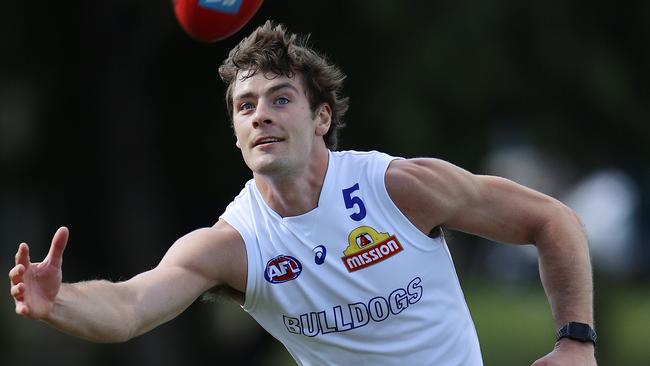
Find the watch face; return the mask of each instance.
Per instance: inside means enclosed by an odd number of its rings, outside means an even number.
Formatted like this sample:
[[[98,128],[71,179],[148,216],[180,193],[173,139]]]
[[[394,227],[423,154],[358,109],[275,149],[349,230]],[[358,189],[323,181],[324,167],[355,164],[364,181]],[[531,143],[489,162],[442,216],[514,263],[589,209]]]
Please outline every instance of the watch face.
[[[570,323],[569,325],[568,332],[570,337],[578,340],[585,341],[589,340],[589,332],[590,328],[588,325],[580,323]]]
[[[595,331],[587,324],[575,322],[570,322],[564,326],[559,330],[557,340],[565,337],[583,342],[591,342],[595,345],[597,337]]]

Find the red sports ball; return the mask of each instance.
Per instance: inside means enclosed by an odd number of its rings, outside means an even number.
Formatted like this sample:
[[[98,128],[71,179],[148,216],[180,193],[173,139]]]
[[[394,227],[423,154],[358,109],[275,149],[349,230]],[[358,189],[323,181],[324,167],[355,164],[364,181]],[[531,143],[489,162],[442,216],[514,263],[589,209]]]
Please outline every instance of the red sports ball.
[[[224,39],[235,33],[247,23],[261,6],[263,0],[174,0],[174,9],[176,17],[181,26],[192,38],[205,42],[213,42]]]

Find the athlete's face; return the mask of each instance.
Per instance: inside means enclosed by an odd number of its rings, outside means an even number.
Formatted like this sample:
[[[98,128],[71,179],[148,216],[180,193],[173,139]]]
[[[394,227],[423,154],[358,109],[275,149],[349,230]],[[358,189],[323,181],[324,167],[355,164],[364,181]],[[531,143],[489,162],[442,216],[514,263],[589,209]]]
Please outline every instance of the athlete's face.
[[[291,78],[258,72],[254,76],[242,79],[239,75],[233,88],[233,124],[237,140],[236,144],[241,150],[245,162],[254,173],[267,174],[284,174],[304,168],[314,155],[316,149],[325,147],[323,137],[329,128],[331,119],[331,108],[326,104],[319,106],[315,113],[311,110],[308,98],[302,82],[302,77],[298,74]]]

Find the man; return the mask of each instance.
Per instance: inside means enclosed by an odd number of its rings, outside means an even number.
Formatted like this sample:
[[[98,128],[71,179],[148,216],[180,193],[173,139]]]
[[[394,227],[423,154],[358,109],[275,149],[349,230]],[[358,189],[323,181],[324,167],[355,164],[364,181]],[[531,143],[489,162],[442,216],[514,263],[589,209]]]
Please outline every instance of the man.
[[[226,288],[263,327],[284,344],[299,365],[482,365],[477,336],[440,228],[459,230],[502,242],[535,244],[539,250],[540,273],[558,329],[567,324],[553,351],[533,365],[595,365],[595,340],[589,332],[593,323],[591,273],[587,242],[579,221],[572,211],[556,200],[502,178],[474,175],[449,163],[434,159],[397,159],[378,152],[333,151],[348,101],[339,95],[344,77],[340,70],[308,47],[305,40],[268,21],[233,49],[219,71],[228,86],[226,98],[239,150],[254,175],[213,227],[200,229],[184,236],[171,247],[157,267],[123,282],[93,281],[61,285],[62,256],[69,234],[65,227],[55,233],[49,253],[42,263],[30,263],[27,243],[19,244],[15,267],[9,272],[17,314],[44,321],[66,333],[97,342],[122,342],[146,332],[178,315],[203,293],[216,288]]]

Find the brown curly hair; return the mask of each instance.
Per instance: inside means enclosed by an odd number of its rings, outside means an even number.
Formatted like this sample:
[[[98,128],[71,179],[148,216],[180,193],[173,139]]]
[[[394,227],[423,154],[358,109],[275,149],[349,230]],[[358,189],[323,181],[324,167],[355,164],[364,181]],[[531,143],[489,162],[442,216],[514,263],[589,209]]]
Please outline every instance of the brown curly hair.
[[[333,150],[337,148],[339,130],[344,126],[343,117],[348,108],[349,98],[340,95],[345,76],[339,68],[313,49],[309,43],[309,35],[304,36],[287,32],[283,24],[275,24],[271,21],[267,21],[259,27],[232,49],[227,57],[219,68],[219,75],[227,85],[227,89],[225,98],[229,116],[233,119],[233,89],[238,74],[242,80],[251,77],[258,72],[268,73],[278,76],[285,76],[291,78],[298,72],[302,77],[312,112],[316,115],[318,107],[323,103],[328,103],[332,109],[331,126],[324,138],[327,147]],[[239,73],[246,70],[245,76]]]

